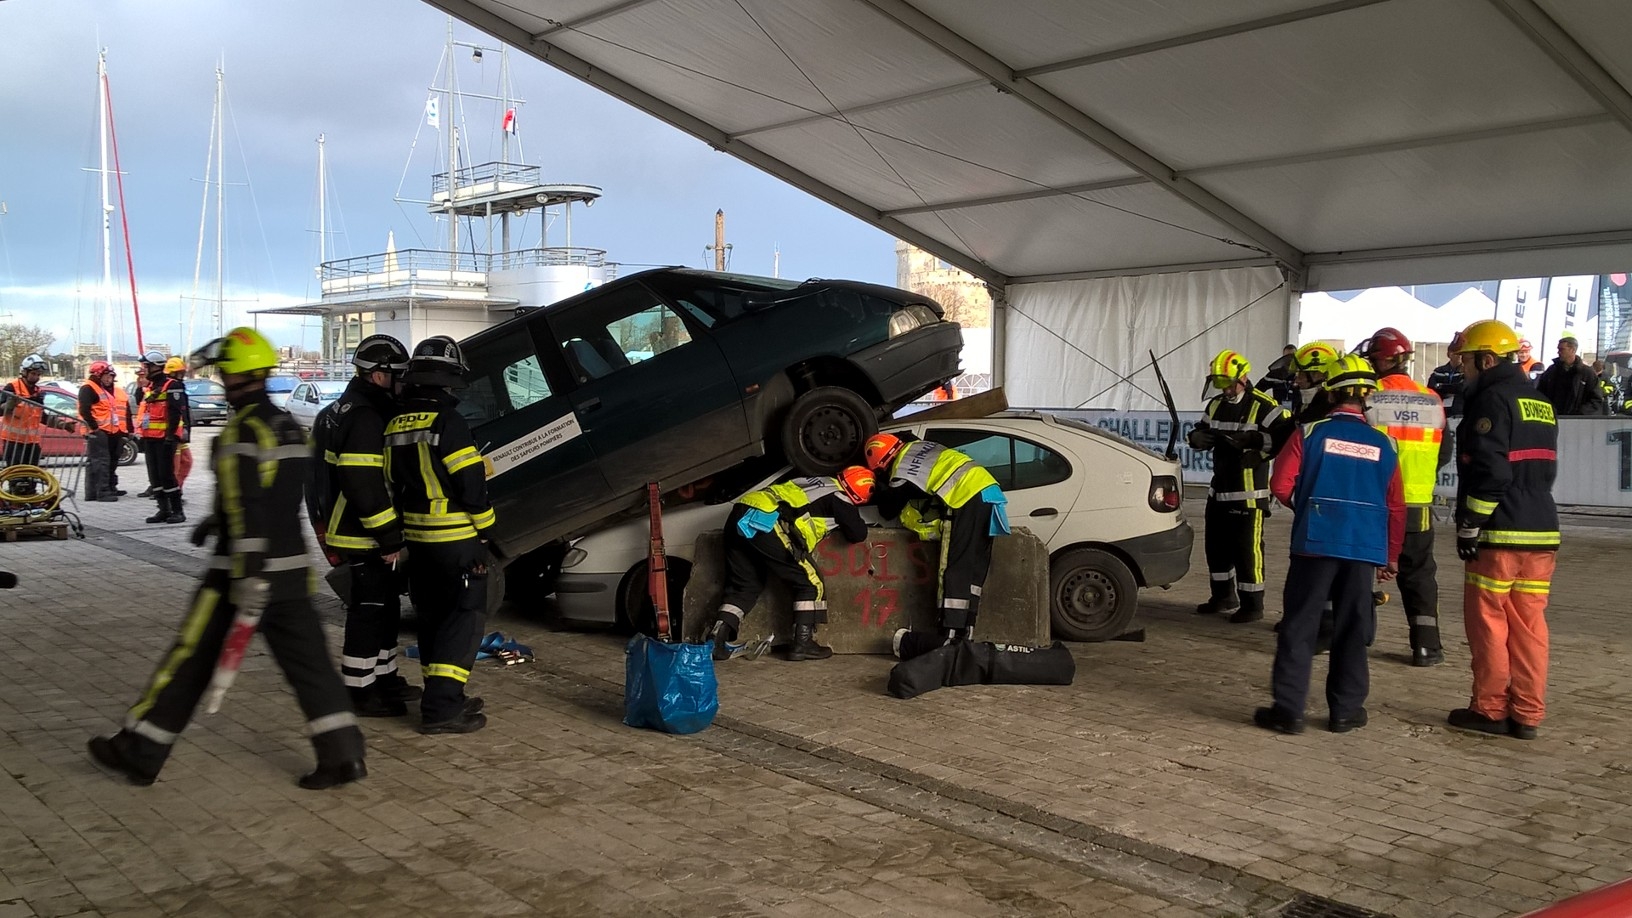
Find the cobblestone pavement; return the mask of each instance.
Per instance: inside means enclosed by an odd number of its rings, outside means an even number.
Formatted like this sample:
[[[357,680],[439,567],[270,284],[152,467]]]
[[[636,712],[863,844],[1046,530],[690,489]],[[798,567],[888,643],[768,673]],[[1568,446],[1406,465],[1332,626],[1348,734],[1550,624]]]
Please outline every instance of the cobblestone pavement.
[[[621,727],[621,642],[613,635],[550,628],[547,601],[517,603],[490,625],[533,646],[537,660],[513,668],[479,663],[472,689],[488,698],[489,729],[467,737],[419,737],[405,721],[368,721],[370,778],[334,793],[302,792],[291,779],[311,763],[295,703],[259,644],[222,711],[194,723],[156,786],[136,789],[102,774],[84,755],[84,739],[114,726],[172,637],[204,552],[185,543],[188,526],[143,525],[150,502],[129,500],[83,506],[87,541],[0,543],[0,564],[25,578],[20,589],[0,592],[0,622],[14,649],[0,711],[0,917],[85,914],[314,915],[457,909],[470,914],[883,916],[888,915],[1269,915],[1299,895],[1400,916],[1514,914],[1632,873],[1632,819],[1628,819],[1627,639],[1616,600],[1631,553],[1623,533],[1596,528],[1569,531],[1553,595],[1554,660],[1550,714],[1536,743],[1460,735],[1443,728],[1444,712],[1465,703],[1469,679],[1452,540],[1440,540],[1448,663],[1426,671],[1406,666],[1405,625],[1397,603],[1382,608],[1367,729],[1332,736],[1314,709],[1308,734],[1282,738],[1250,727],[1251,708],[1267,702],[1272,620],[1245,626],[1188,614],[1206,592],[1205,575],[1143,596],[1148,642],[1073,646],[1079,671],[1072,687],[956,687],[903,703],[882,693],[889,660],[851,657],[798,665],[768,659],[720,666],[723,715],[710,731],[682,739]],[[1277,609],[1288,520],[1279,514],[1269,524],[1271,609]],[[190,515],[203,516],[210,485],[202,454],[188,489]],[[321,600],[336,642],[337,603]],[[124,487],[140,491],[141,473],[125,470]]]

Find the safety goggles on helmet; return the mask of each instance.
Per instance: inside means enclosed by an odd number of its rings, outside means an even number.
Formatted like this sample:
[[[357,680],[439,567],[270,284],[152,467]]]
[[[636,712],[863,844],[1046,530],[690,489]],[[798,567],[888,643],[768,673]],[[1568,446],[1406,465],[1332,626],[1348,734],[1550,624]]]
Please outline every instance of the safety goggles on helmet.
[[[151,350],[144,353],[140,358],[140,363],[149,364],[155,366],[161,366],[165,363],[166,359],[165,355],[155,350]]]
[[[234,329],[225,336],[208,342],[191,355],[192,366],[197,369],[207,366],[217,366],[224,373],[244,374],[258,372],[268,372],[277,366],[278,360],[276,351],[268,340],[256,330],[244,327]]]
[[[870,468],[876,470],[884,468],[895,456],[903,446],[899,438],[892,434],[880,433],[869,438],[864,447],[864,462]]]
[[[21,372],[26,373],[32,371],[44,372],[48,369],[48,365],[44,359],[36,354],[29,354],[21,363]]]

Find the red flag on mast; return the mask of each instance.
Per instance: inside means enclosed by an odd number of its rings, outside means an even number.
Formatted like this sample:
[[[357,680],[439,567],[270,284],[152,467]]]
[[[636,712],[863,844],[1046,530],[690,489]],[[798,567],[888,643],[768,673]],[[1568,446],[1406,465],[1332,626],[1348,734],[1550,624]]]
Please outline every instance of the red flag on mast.
[[[502,130],[507,133],[516,134],[516,112],[514,108],[506,110],[502,123]]]

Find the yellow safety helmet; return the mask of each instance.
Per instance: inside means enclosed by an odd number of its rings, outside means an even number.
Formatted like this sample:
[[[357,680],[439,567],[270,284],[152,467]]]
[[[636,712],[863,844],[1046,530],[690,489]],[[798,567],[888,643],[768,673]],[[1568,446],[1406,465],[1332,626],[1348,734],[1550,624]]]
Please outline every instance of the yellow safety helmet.
[[[1514,354],[1521,349],[1521,342],[1516,332],[1507,324],[1498,320],[1491,319],[1473,322],[1462,333],[1462,341],[1459,352],[1465,354],[1479,352],[1486,352],[1502,356]]]
[[[1251,365],[1245,357],[1233,350],[1226,349],[1220,352],[1213,358],[1209,367],[1209,380],[1214,389],[1226,389],[1239,380],[1247,378],[1251,372]]]
[[[1378,378],[1375,370],[1368,359],[1357,354],[1349,354],[1338,357],[1326,366],[1327,377],[1321,387],[1330,394],[1342,389],[1361,389],[1371,391],[1379,387]]]
[[[1303,345],[1294,353],[1292,364],[1295,372],[1327,374],[1330,363],[1339,359],[1339,354],[1335,348],[1323,342],[1317,341]]]
[[[278,359],[275,348],[266,337],[256,330],[248,327],[240,327],[232,330],[226,336],[212,340],[191,355],[195,367],[215,365],[224,373],[243,374],[270,371],[278,365]]]
[[[186,369],[186,363],[180,356],[172,356],[167,359],[163,365],[163,372],[167,374],[182,372]]]

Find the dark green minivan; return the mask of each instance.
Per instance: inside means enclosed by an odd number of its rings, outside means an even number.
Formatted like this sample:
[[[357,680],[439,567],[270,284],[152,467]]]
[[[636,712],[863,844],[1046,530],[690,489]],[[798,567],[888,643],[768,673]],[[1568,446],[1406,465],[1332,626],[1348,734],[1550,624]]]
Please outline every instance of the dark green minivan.
[[[489,465],[489,488],[497,513],[493,547],[508,561],[588,530],[604,519],[641,505],[648,481],[672,490],[766,453],[786,459],[804,474],[829,474],[859,457],[861,446],[882,417],[958,375],[962,333],[933,300],[903,290],[849,281],[796,281],[668,267],[633,274],[490,328],[460,342],[472,373],[460,406]]]

